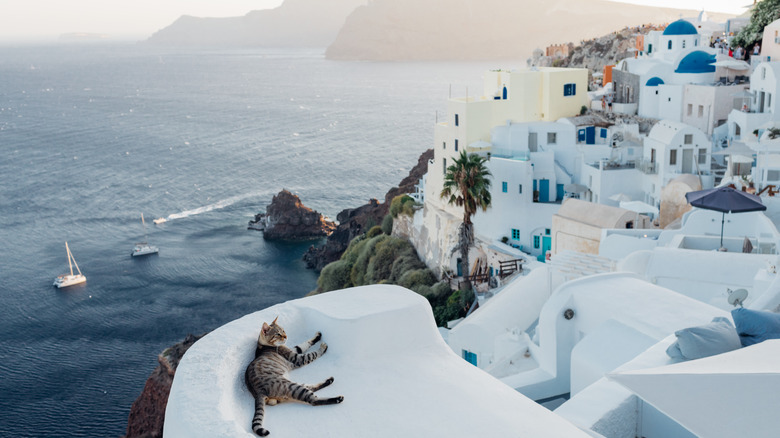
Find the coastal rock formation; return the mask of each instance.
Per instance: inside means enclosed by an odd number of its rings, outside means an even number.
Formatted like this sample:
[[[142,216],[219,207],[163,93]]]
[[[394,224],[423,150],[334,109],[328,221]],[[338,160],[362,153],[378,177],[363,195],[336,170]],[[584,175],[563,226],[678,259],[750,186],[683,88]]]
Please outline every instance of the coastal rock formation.
[[[543,2],[508,2],[504,0],[376,0],[356,9],[347,19],[335,40],[327,49],[326,56],[330,59],[355,60],[526,60],[534,49],[606,34],[622,26],[638,26],[644,23],[663,23],[673,21],[682,16],[696,16],[699,11],[643,6],[600,0],[551,0]],[[724,14],[711,14],[711,19],[720,20],[728,16]]]
[[[273,9],[252,11],[242,17],[206,18],[183,16],[170,25],[153,34],[146,42],[153,44],[175,46],[216,46],[239,47],[325,47],[333,41],[347,15],[360,5],[365,4],[365,0],[330,0],[326,1],[308,0],[287,0],[280,6]]]
[[[176,370],[180,361],[184,354],[198,339],[202,338],[206,334],[196,335],[189,334],[184,340],[163,351],[158,357],[158,366],[150,375],[141,394],[132,405],[128,419],[128,423],[125,438],[147,438],[162,437],[164,418],[168,397]]]
[[[398,187],[393,187],[387,192],[383,204],[372,198],[369,203],[357,208],[343,210],[336,216],[339,224],[322,247],[312,247],[303,255],[303,259],[306,263],[307,267],[318,271],[328,264],[339,259],[348,246],[351,240],[363,233],[375,225],[380,225],[384,217],[388,212],[390,203],[395,196],[406,193],[414,192],[415,186],[423,175],[427,173],[429,160],[433,159],[433,150],[429,149],[421,154],[416,165],[412,168],[407,176],[400,182]]]
[[[264,231],[264,238],[272,240],[307,240],[325,237],[331,234],[336,227],[334,223],[325,219],[321,214],[303,205],[299,197],[286,190],[281,190],[272,200],[266,209],[266,213],[256,215],[254,221],[250,221],[249,228]]]

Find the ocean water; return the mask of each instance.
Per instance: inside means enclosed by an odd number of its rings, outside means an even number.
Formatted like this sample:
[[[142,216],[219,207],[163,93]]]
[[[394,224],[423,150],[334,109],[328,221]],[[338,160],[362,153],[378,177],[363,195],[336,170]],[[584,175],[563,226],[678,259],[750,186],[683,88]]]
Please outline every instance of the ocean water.
[[[447,94],[464,95],[468,86],[475,95],[484,69],[515,66],[502,64],[332,62],[324,59],[320,50],[176,51],[129,45],[99,46],[0,47],[0,316],[0,437],[107,437],[123,435],[131,404],[140,393],[160,351],[191,333],[202,333],[255,310],[300,297],[316,287],[316,273],[305,269],[300,256],[312,242],[292,243],[267,242],[245,225],[282,187],[299,194],[305,204],[333,218],[342,209],[363,204],[371,197],[380,198],[405,176],[423,150],[432,147],[434,122],[444,116]],[[60,290],[51,286],[54,278],[68,270],[65,240],[88,281],[85,285]],[[145,239],[160,248],[160,254],[134,259],[129,255],[134,242]],[[170,218],[163,226],[150,223],[156,217]]]

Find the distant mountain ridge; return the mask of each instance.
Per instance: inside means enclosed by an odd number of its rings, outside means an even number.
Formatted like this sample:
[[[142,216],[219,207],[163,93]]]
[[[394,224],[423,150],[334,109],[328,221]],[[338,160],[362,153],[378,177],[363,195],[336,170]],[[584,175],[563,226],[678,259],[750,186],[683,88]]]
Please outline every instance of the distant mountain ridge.
[[[183,16],[170,25],[153,34],[146,42],[150,44],[176,46],[268,47],[327,47],[335,38],[348,15],[359,6],[365,4],[367,0],[285,0],[283,4],[273,9],[252,11],[242,17],[206,18]]]
[[[326,51],[326,58],[341,60],[496,60],[509,59],[525,61],[535,48],[542,48],[555,43],[576,42],[605,34],[617,29],[649,23],[663,23],[698,15],[698,11],[643,6],[599,0],[559,0],[510,2],[505,0],[374,0],[366,5],[359,7],[349,16],[335,40]],[[730,15],[724,14],[709,14],[713,20],[722,21]]]

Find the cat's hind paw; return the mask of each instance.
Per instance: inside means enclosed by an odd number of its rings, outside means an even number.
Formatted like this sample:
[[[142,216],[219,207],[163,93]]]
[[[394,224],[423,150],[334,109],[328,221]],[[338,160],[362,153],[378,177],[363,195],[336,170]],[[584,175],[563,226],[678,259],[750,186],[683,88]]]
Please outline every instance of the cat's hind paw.
[[[328,349],[328,345],[324,342],[320,344],[320,354],[324,354],[327,350]]]
[[[267,429],[261,428],[257,430],[256,429],[255,433],[260,436],[267,436],[271,433]]]
[[[312,344],[319,342],[321,340],[322,336],[321,332],[318,331],[315,335],[311,342],[312,342]]]

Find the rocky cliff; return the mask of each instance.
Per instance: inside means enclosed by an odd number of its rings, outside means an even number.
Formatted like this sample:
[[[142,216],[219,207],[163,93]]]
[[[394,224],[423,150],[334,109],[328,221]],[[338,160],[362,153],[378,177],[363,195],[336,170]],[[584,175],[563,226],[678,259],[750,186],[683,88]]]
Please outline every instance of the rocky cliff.
[[[151,438],[162,437],[164,418],[168,397],[175,372],[178,365],[185,352],[199,339],[206,334],[195,336],[190,334],[181,342],[163,351],[158,357],[158,366],[150,375],[141,394],[132,405],[128,419],[128,423],[125,438]]]
[[[534,48],[603,35],[622,26],[638,26],[644,23],[663,23],[677,20],[681,15],[691,17],[698,15],[698,11],[643,6],[600,0],[550,0],[542,2],[510,2],[503,0],[376,0],[356,9],[347,19],[335,40],[327,49],[326,56],[331,59],[366,60],[510,60],[525,61]],[[725,15],[711,14],[712,19],[721,20]]]
[[[274,9],[253,11],[242,17],[206,18],[183,16],[172,24],[153,34],[147,41],[151,44],[181,46],[278,47],[327,47],[334,39],[348,14],[367,0],[285,0],[282,5]]]
[[[336,229],[328,238],[325,244],[320,247],[312,247],[304,254],[303,258],[308,268],[320,270],[329,263],[338,260],[346,249],[352,239],[365,232],[373,226],[381,224],[384,217],[388,212],[390,203],[395,196],[406,193],[414,192],[415,186],[428,169],[428,161],[433,158],[433,150],[430,149],[421,154],[416,165],[412,168],[407,176],[400,182],[398,187],[393,187],[387,192],[383,204],[375,199],[371,199],[368,204],[355,208],[342,210],[337,216],[338,225]]]
[[[266,213],[256,215],[254,220],[249,222],[249,229],[263,230],[265,239],[276,240],[306,240],[322,238],[331,234],[336,227],[334,223],[325,219],[321,214],[303,205],[299,197],[286,190],[281,190],[272,200],[266,209]]]

